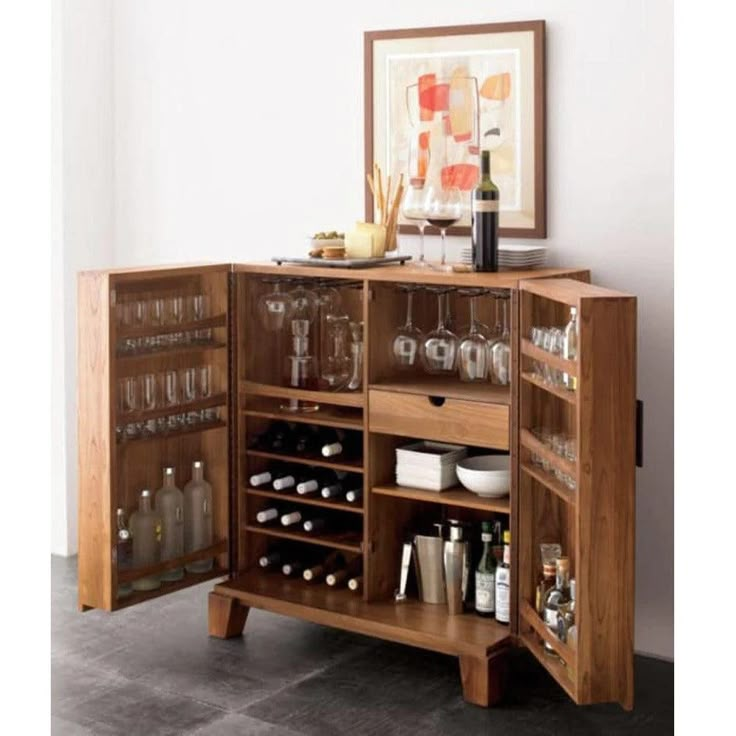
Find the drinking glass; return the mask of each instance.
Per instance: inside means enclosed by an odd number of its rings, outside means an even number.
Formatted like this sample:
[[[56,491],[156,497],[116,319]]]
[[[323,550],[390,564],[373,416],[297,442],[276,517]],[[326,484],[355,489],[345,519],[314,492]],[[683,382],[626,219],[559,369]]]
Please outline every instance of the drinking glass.
[[[501,338],[494,343],[490,349],[491,362],[490,371],[490,375],[492,382],[498,385],[510,385],[510,366],[511,358],[510,335],[509,327],[507,317],[507,298],[503,298],[502,308],[503,318],[503,332]]]
[[[407,294],[407,311],[405,323],[397,330],[391,343],[391,355],[395,366],[401,370],[408,370],[415,367],[422,339],[422,331],[413,324],[413,298],[416,287],[402,287]]]
[[[134,412],[140,409],[139,392],[139,384],[137,376],[129,376],[119,380],[119,386],[121,398],[120,403],[121,412],[128,413]]]
[[[170,324],[178,324],[183,322],[185,318],[185,308],[183,296],[170,296],[166,302],[166,321]]]
[[[156,375],[152,373],[142,375],[141,380],[141,387],[142,407],[144,411],[148,411],[155,410],[158,405],[158,384]]]
[[[459,361],[459,371],[460,379],[465,382],[482,381],[487,380],[489,352],[487,339],[480,332],[476,315],[476,306],[477,292],[470,292],[470,325],[468,333],[461,339],[458,347]]]
[[[139,299],[127,303],[127,318],[126,320],[127,326],[138,328],[145,326],[147,319],[147,301]]]
[[[401,214],[403,218],[418,228],[420,237],[419,246],[419,257],[415,264],[420,267],[430,266],[425,259],[424,244],[424,233],[427,223],[426,216],[424,210],[424,202],[426,198],[426,193],[422,186],[416,186],[412,183],[404,195],[401,206]]]
[[[152,326],[160,326],[164,324],[166,319],[165,310],[165,302],[163,298],[157,297],[149,300],[148,305],[148,317]]]
[[[181,370],[180,377],[182,397],[182,403],[189,403],[195,401],[197,397],[197,371],[194,367]]]
[[[544,348],[545,333],[546,331],[544,327],[533,326],[531,329],[530,338],[533,345],[542,349]],[[540,379],[545,380],[545,364],[534,359],[533,364],[534,372]]]
[[[425,336],[420,347],[420,357],[424,368],[427,373],[439,375],[445,375],[453,373],[456,365],[458,341],[456,335],[447,329],[445,321],[446,312],[445,307],[445,300],[448,293],[444,290],[440,290],[436,293],[438,297],[438,323],[436,328]]]
[[[179,404],[178,381],[177,371],[173,370],[168,370],[163,373],[164,401],[166,406],[171,407],[177,406]]]
[[[259,299],[257,309],[261,323],[264,329],[271,332],[280,331],[285,325],[289,316],[291,307],[291,299],[289,295],[281,291],[281,285],[279,281],[273,281],[273,291],[267,294],[262,295]]]
[[[212,369],[211,365],[205,365],[199,367],[197,370],[197,394],[198,398],[203,399],[209,398],[212,394]]]
[[[446,229],[453,225],[463,216],[463,205],[460,190],[456,187],[429,186],[425,200],[424,209],[425,217],[428,223],[440,229],[441,237],[441,253],[440,270],[448,271],[452,268],[446,263]]]
[[[209,307],[209,295],[201,294],[202,293],[189,296],[189,313],[191,321],[198,321],[203,320],[210,316]]]

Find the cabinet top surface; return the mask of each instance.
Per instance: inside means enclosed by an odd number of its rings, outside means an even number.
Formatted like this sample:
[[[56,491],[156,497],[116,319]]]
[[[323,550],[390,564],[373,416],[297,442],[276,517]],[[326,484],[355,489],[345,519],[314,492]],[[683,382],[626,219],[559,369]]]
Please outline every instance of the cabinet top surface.
[[[530,270],[506,270],[493,273],[467,273],[445,272],[428,267],[423,268],[410,263],[404,265],[384,266],[362,269],[319,267],[269,263],[249,263],[225,264],[203,263],[199,264],[177,264],[147,267],[81,272],[88,275],[106,275],[114,277],[116,281],[130,281],[139,279],[183,276],[196,272],[229,271],[274,277],[297,278],[343,279],[380,282],[397,282],[460,286],[470,288],[517,288],[520,280],[570,276],[588,273],[586,268],[541,268]]]

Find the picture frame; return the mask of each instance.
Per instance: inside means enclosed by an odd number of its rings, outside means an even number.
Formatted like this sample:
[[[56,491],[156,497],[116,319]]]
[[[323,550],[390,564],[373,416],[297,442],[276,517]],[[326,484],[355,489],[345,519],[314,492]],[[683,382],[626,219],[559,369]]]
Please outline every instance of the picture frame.
[[[491,175],[501,193],[500,237],[547,238],[546,185],[546,117],[545,20],[373,31],[364,32],[364,156],[366,176],[373,172],[374,162],[396,182],[403,173],[405,187],[434,182],[434,186],[456,186],[469,195],[479,174],[479,149],[491,149]],[[365,181],[365,222],[375,222],[376,208],[371,189]],[[470,235],[469,206],[459,225],[448,228],[448,235]],[[401,219],[399,232],[416,232],[416,228]]]

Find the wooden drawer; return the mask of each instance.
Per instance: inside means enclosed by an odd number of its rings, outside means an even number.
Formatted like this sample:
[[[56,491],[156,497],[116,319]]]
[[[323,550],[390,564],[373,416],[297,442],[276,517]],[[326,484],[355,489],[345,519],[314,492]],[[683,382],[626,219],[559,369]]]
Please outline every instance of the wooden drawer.
[[[487,403],[419,394],[412,394],[372,389],[369,393],[369,427],[370,431],[469,445],[473,445],[505,450],[509,450],[509,409],[508,405]]]

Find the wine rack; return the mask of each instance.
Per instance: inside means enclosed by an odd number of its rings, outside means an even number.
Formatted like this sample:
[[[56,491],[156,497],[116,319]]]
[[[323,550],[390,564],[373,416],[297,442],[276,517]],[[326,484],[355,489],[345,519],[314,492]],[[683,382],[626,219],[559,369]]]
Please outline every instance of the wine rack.
[[[223,638],[241,634],[249,606],[459,657],[465,699],[486,706],[501,699],[508,651],[514,645],[525,645],[577,703],[614,701],[632,707],[635,298],[589,285],[589,272],[567,268],[495,273],[447,273],[406,265],[365,270],[305,268],[264,264],[225,264],[209,266],[93,272],[80,276],[80,516],[79,607],[113,610],[216,577],[224,578],[209,595],[209,632]],[[214,569],[120,601],[114,596],[118,583],[185,563],[189,557],[117,574],[112,524],[117,506],[132,510],[141,488],[157,488],[163,465],[185,468],[202,458],[213,489],[214,535],[212,547],[194,554],[215,558]],[[511,625],[467,613],[449,616],[446,607],[423,603],[413,594],[399,604],[395,600],[403,541],[453,518],[477,531],[481,521],[499,521],[511,531]],[[509,382],[463,383],[458,376],[399,370],[388,348],[407,311],[406,285],[415,287],[414,322],[425,334],[437,326],[438,289],[446,293],[455,330],[469,323],[468,294],[478,294],[476,317],[492,324],[494,300],[504,300],[509,312]],[[331,384],[321,373],[293,386],[284,374],[294,344],[290,331],[272,328],[280,319],[279,309],[263,314],[264,297],[277,301],[281,290],[312,290],[337,301],[348,322],[362,323],[362,365],[348,383]],[[215,392],[189,406],[193,412],[217,408],[218,421],[118,442],[114,431],[121,421],[145,422],[167,415],[163,408],[121,415],[114,393],[119,377],[211,364]],[[418,438],[467,445],[471,452],[509,454],[511,471],[511,496],[498,499],[480,497],[459,486],[438,493],[396,485],[396,449]],[[578,582],[579,637],[576,647],[556,643],[532,604],[541,541],[560,541]],[[114,317],[117,303],[160,293],[206,294],[210,302],[209,316],[163,327],[119,326]],[[361,563],[361,585],[357,592],[259,566],[261,558],[276,550],[302,561],[318,561],[333,553]],[[356,502],[281,489],[249,479],[278,464],[306,473],[348,473],[362,493]],[[316,450],[275,449],[255,440],[274,422],[285,422],[297,432],[310,430],[361,433],[351,455],[326,457]],[[528,339],[532,325],[563,325],[570,306],[576,306],[581,321],[577,361],[546,353]],[[270,507],[326,519],[324,528],[306,532],[301,524],[258,523],[257,513]],[[575,439],[575,460],[559,456],[540,441],[537,430],[549,424]],[[576,392],[543,381],[534,367],[542,361],[577,378]],[[175,345],[159,336],[192,333],[199,341]],[[284,412],[283,404],[318,403],[318,411]],[[315,349],[324,336],[320,316],[309,336]],[[544,641],[556,646],[560,660],[544,655]],[[475,562],[480,540],[473,538]]]

